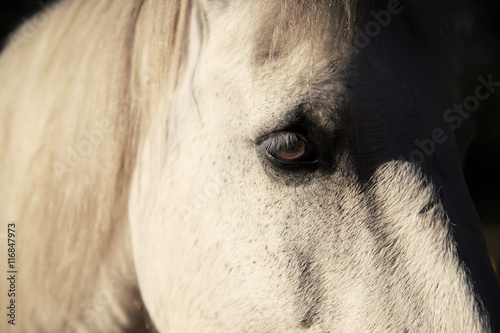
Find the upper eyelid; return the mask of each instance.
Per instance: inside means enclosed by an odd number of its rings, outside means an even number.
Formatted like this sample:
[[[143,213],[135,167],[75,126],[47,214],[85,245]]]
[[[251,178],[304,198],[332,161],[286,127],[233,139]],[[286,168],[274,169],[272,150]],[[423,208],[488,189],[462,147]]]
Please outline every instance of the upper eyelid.
[[[284,147],[287,145],[292,143],[294,139],[296,140],[300,138],[308,142],[303,136],[297,133],[290,131],[284,131],[282,132],[278,132],[272,133],[260,139],[257,143],[257,149],[264,152],[276,151],[280,148]]]
[[[281,135],[285,133],[295,134],[293,135],[299,136],[305,139],[307,138],[308,127],[310,126],[307,119],[303,117],[299,117],[293,122],[287,122],[286,126],[283,124],[277,127],[272,131],[265,134],[262,134],[257,138],[251,141],[258,145],[259,145],[267,140],[272,137],[277,135]]]
[[[289,112],[281,116],[280,119],[275,122],[273,120],[272,124],[266,124],[252,135],[250,136],[252,137],[251,141],[257,144],[261,143],[267,138],[272,135],[276,133],[287,132],[293,132],[292,128],[297,127],[307,127],[308,121],[307,113],[309,109],[305,104],[307,104],[302,101],[297,103],[295,107],[291,108]]]

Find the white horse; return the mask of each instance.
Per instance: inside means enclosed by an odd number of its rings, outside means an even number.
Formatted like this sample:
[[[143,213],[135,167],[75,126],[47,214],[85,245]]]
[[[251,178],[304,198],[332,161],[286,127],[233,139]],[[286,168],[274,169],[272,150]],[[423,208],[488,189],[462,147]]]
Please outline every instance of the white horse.
[[[1,286],[1,332],[142,332],[154,325],[159,332],[488,332],[500,329],[499,286],[489,262],[479,222],[464,181],[460,162],[470,130],[465,118],[448,110],[459,100],[459,74],[456,53],[441,7],[432,1],[296,0],[203,0],[157,1],[67,0],[47,9],[17,30],[0,59],[0,148],[0,208],[2,273]],[[490,76],[480,90],[484,94],[495,83]]]

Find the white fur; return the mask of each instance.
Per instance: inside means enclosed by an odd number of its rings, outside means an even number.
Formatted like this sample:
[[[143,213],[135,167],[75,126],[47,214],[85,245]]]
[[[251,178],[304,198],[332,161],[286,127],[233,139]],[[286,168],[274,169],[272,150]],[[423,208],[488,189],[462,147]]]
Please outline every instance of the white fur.
[[[118,2],[107,0],[70,1],[60,4],[38,36],[21,48],[11,44],[0,59],[0,80],[5,88],[0,91],[1,148],[0,179],[1,219],[19,221],[20,284],[18,327],[0,321],[1,332],[96,332],[147,331],[144,312],[161,332],[490,332],[498,314],[499,288],[488,261],[478,219],[463,180],[454,132],[442,119],[442,112],[455,101],[440,78],[450,67],[436,69],[418,42],[400,15],[362,50],[351,50],[357,7],[372,6],[368,1],[325,1],[311,2],[222,0]],[[287,127],[285,121],[302,108],[306,113],[294,121],[307,124],[308,134],[299,134],[317,145],[321,168],[285,172],[269,161],[258,139]],[[77,146],[97,125],[116,124],[103,132],[106,137],[58,182],[52,166],[64,159],[65,148]],[[422,165],[408,159],[416,138],[428,138],[439,127],[450,137]],[[404,1],[407,16],[426,23],[420,12],[435,12],[428,2]],[[5,279],[2,278],[0,302],[5,310]]]
[[[308,329],[312,332],[458,331],[481,332],[488,329],[488,317],[477,312],[469,277],[457,258],[456,245],[448,232],[451,226],[441,202],[430,213],[419,217],[417,213],[440,189],[412,164],[399,161],[382,162],[372,177],[372,194],[383,206],[371,207],[355,178],[343,178],[336,173],[329,178],[315,179],[305,184],[289,186],[265,173],[253,142],[260,136],[270,131],[299,100],[310,93],[311,83],[299,78],[320,77],[323,61],[308,61],[329,56],[300,43],[294,56],[278,60],[275,66],[256,68],[251,62],[252,42],[256,23],[250,5],[234,2],[224,10],[217,8],[217,14],[208,11],[208,39],[201,39],[196,6],[191,16],[191,29],[186,67],[171,113],[169,139],[163,142],[164,120],[154,122],[142,150],[136,171],[130,208],[134,254],[142,295],[156,325],[161,332],[300,332],[306,327],[299,322],[314,303],[313,295],[300,295],[300,257],[304,252],[310,257],[312,270],[320,273],[321,293],[315,322]],[[402,251],[391,272],[379,262],[381,256],[390,256],[391,248],[381,254],[374,253],[378,241],[367,229],[375,213],[387,225],[388,235]],[[348,64],[342,62],[327,87],[338,103],[347,98],[342,71]],[[394,108],[409,109],[413,107],[410,96],[404,96]],[[160,169],[151,168],[165,152],[169,156]],[[344,214],[335,210],[340,202],[345,208]],[[399,69],[383,69],[393,76]],[[457,164],[451,173],[461,172]]]

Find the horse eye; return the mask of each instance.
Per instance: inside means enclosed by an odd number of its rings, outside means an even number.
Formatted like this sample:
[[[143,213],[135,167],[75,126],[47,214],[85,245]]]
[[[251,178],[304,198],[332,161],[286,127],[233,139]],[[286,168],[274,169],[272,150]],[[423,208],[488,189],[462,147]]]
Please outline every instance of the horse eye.
[[[315,162],[310,145],[305,137],[300,134],[292,132],[278,132],[271,135],[262,143],[260,145],[259,149],[264,151],[270,159],[286,164],[301,164]]]
[[[296,162],[304,160],[308,157],[310,150],[308,146],[306,141],[300,138],[295,142],[291,143],[286,146],[281,148],[275,152],[272,156],[284,162]]]

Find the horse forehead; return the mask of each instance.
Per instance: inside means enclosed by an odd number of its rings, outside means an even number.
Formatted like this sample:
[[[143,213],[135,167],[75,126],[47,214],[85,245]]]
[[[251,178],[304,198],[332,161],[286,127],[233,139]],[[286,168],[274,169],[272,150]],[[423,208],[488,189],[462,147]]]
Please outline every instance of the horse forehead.
[[[247,50],[253,50],[251,58],[253,65],[261,65],[285,57],[294,51],[299,46],[308,45],[308,50],[325,55],[332,53],[328,50],[335,49],[338,44],[347,42],[354,28],[354,20],[347,5],[340,2],[326,1],[313,2],[295,1],[235,1],[226,9],[209,16],[209,32],[211,42],[219,45],[220,50],[227,54],[232,49]]]
[[[244,91],[252,91],[243,95],[248,110],[242,116],[249,118],[251,126],[251,136],[272,124],[286,118],[286,114],[293,110],[305,100],[327,102],[343,98],[342,74],[350,62],[348,50],[348,35],[345,28],[348,22],[342,21],[328,5],[329,1],[322,1],[317,4],[298,5],[299,2],[275,1],[252,1],[230,6],[234,12],[224,15],[223,19],[215,20],[210,39],[210,51],[205,59],[210,73],[222,83],[217,87],[223,87],[229,93],[238,88],[245,87]],[[228,70],[212,70],[219,66]],[[219,57],[223,52],[232,56]]]
[[[328,62],[328,65],[335,61],[343,47],[349,40],[354,24],[354,20],[342,18],[342,12],[346,13],[350,9],[344,6],[327,1],[323,1],[315,3],[279,1],[262,3],[258,0],[253,6],[249,6],[249,13],[247,17],[251,18],[255,23],[248,25],[254,28],[246,31],[252,34],[250,41],[253,47],[252,52],[252,59],[255,66],[264,65],[293,56],[300,56],[302,60],[301,64],[316,64],[322,60]]]

